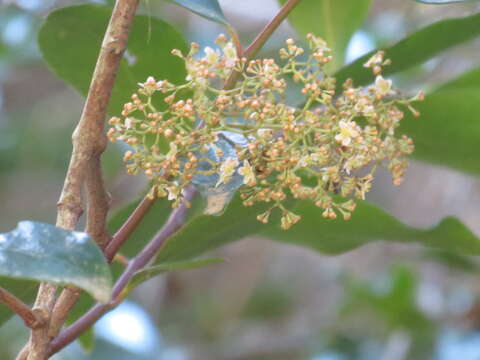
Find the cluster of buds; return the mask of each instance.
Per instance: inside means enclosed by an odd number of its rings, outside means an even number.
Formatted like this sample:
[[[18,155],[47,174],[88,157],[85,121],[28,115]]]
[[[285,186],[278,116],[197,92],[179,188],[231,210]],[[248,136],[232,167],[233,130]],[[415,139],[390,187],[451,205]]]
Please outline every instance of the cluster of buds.
[[[301,219],[286,207],[288,198],[311,200],[321,209],[324,217],[334,219],[339,215],[348,220],[355,207],[355,199],[363,199],[371,187],[377,166],[386,166],[391,173],[395,186],[402,182],[407,164],[404,156],[411,153],[414,147],[411,139],[405,136],[396,136],[396,130],[404,114],[402,109],[407,108],[415,112],[410,102],[421,100],[421,94],[409,99],[402,97],[389,80],[382,78],[382,66],[389,64],[380,51],[364,65],[371,68],[376,76],[375,82],[369,87],[354,87],[350,80],[338,87],[335,78],[325,73],[324,66],[331,61],[330,50],[322,39],[308,34],[309,55],[291,39],[286,41],[286,46],[280,50],[281,65],[272,59],[259,59],[251,61],[238,57],[234,46],[221,35],[218,40],[219,49],[205,48],[204,56],[199,56],[198,44],[192,44],[190,52],[185,55],[176,49],[172,53],[185,61],[188,75],[184,84],[177,85],[149,77],[124,107],[121,117],[112,117],[108,134],[111,141],[125,141],[131,148],[124,155],[128,173],[135,174],[142,172],[152,181],[151,197],[168,197],[176,207],[182,200],[182,189],[191,184],[207,183],[211,190],[228,187],[228,191],[234,192],[238,190],[245,206],[251,206],[259,202],[269,203],[267,210],[258,215],[258,220],[266,223],[274,209],[280,209],[282,228],[287,229]],[[295,107],[287,104],[287,88],[290,83],[295,90],[299,88],[305,104]],[[241,73],[239,81],[232,88],[223,88],[234,72]],[[163,111],[154,107],[154,97],[162,98]],[[243,141],[237,142],[227,140],[232,133]]]

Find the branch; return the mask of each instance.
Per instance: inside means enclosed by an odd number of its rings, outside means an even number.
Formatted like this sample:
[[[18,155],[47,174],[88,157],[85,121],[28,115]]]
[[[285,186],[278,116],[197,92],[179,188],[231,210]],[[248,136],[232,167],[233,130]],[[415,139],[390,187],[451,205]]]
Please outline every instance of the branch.
[[[181,229],[185,225],[188,205],[196,195],[196,191],[193,186],[186,189],[184,196],[184,202],[177,208],[172,211],[164,226],[161,229],[140,253],[130,261],[128,266],[124,272],[117,281],[112,292],[112,301],[106,304],[98,303],[68,328],[60,333],[50,344],[49,357],[72,342],[87,330],[104,314],[116,306],[122,301],[124,296],[123,291],[135,273],[147,265],[165,245],[168,239]]]
[[[109,243],[102,242],[102,245],[106,245],[104,249],[104,254],[110,264],[120,248],[138,226],[141,221],[154,203],[155,199],[151,199],[146,196],[132,213],[122,226],[113,237]],[[52,339],[57,336],[66,320],[70,311],[78,300],[81,294],[81,290],[72,286],[68,286],[63,290],[54,307],[52,313],[52,318],[50,322],[50,328],[48,334],[49,338]],[[87,223],[87,230],[89,227]],[[94,210],[92,213],[96,213]]]
[[[247,61],[251,60],[256,54],[263,46],[273,33],[288,15],[302,0],[289,0],[280,10],[277,14],[264,28],[242,54],[238,54],[239,57],[243,57],[247,59]],[[240,72],[233,72],[229,78],[226,82],[224,87],[227,89],[232,89],[241,74]]]
[[[91,159],[86,177],[85,184],[87,204],[87,211],[85,231],[95,240],[99,247],[103,249],[107,244],[110,239],[106,226],[108,212],[110,205],[110,196],[105,189],[101,167],[100,154]]]
[[[5,305],[22,318],[26,326],[32,329],[36,328],[43,324],[44,320],[41,315],[35,312],[27,305],[21,300],[4,288],[0,287],[0,301],[4,303]]]
[[[144,217],[146,213],[150,210],[156,199],[150,199],[147,195],[143,199],[122,226],[115,234],[110,242],[107,246],[104,252],[106,257],[109,262],[111,262],[121,247],[131,234],[138,226],[140,222]]]
[[[70,230],[74,230],[83,211],[82,207],[81,190],[83,185],[87,179],[87,193],[89,204],[89,215],[94,214],[90,211],[99,201],[103,202],[107,198],[101,178],[94,183],[93,178],[101,174],[99,158],[106,146],[106,138],[104,132],[104,123],[109,102],[117,71],[125,49],[131,24],[133,20],[139,0],[117,0],[103,41],[84,108],[81,117],[72,137],[73,143],[73,151],[60,199],[58,203],[57,226]],[[43,360],[47,358],[48,336],[48,320],[46,324],[32,331],[29,347],[28,360]],[[50,284],[42,283],[33,310],[39,309],[50,316],[55,300],[56,286]],[[108,205],[100,209],[99,219],[95,220],[90,216],[90,225],[102,233],[105,225],[104,221]]]

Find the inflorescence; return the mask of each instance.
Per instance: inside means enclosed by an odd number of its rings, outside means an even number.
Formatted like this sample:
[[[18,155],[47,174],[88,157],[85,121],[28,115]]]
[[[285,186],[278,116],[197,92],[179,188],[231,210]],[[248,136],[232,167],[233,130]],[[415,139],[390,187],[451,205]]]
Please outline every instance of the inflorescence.
[[[335,78],[325,73],[324,66],[331,61],[330,50],[322,39],[308,34],[307,40],[311,54],[306,54],[292,39],[286,40],[286,47],[279,50],[282,66],[273,59],[259,59],[250,61],[238,57],[234,46],[222,35],[216,40],[221,49],[205,48],[203,57],[197,56],[199,46],[193,42],[189,54],[183,55],[178,49],[171,52],[184,60],[188,74],[185,84],[175,85],[165,80],[159,81],[150,76],[132,96],[132,101],[124,105],[121,117],[112,117],[108,134],[111,141],[122,140],[132,147],[123,155],[129,174],[143,172],[152,182],[150,197],[168,197],[176,208],[182,200],[182,191],[199,176],[215,176],[212,187],[226,186],[236,176],[242,179],[239,190],[244,206],[250,206],[258,202],[270,203],[268,210],[258,215],[258,220],[266,224],[273,209],[281,209],[281,227],[287,229],[299,220],[300,216],[287,209],[285,199],[292,198],[310,200],[323,211],[323,217],[334,219],[340,214],[348,220],[355,207],[355,199],[363,199],[371,187],[377,166],[383,165],[391,172],[395,186],[401,183],[407,166],[404,156],[414,150],[413,141],[406,136],[396,136],[395,132],[404,114],[400,107],[407,107],[417,116],[410,103],[422,98],[422,93],[410,99],[403,98],[392,86],[392,81],[381,77],[382,67],[389,63],[379,51],[365,65],[377,76],[374,84],[368,87],[354,87],[351,80],[344,82],[342,90],[338,91]],[[216,145],[221,134],[239,134],[245,140],[245,144],[233,144],[234,155],[226,156],[223,149]],[[286,100],[290,88],[300,91],[305,103],[299,107],[287,105]],[[241,74],[236,84],[230,89],[222,88],[234,71]],[[154,108],[153,99],[161,96],[165,110]],[[212,148],[215,153],[217,161],[212,158]]]

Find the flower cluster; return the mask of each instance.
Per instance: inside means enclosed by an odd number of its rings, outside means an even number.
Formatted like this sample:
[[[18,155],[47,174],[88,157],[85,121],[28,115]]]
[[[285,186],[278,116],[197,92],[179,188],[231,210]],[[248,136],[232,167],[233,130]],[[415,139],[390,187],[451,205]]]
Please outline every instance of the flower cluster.
[[[363,199],[371,187],[377,167],[382,165],[388,168],[396,186],[402,182],[407,163],[403,156],[413,151],[413,141],[405,136],[396,136],[395,132],[404,114],[401,108],[408,108],[416,114],[410,103],[422,98],[421,94],[409,99],[402,98],[390,81],[381,76],[382,66],[389,64],[380,51],[364,65],[371,68],[376,76],[375,83],[368,87],[354,87],[351,80],[337,86],[335,78],[325,73],[324,66],[331,61],[330,50],[322,39],[308,34],[309,55],[290,38],[280,51],[281,65],[272,59],[260,59],[249,61],[238,57],[234,46],[221,35],[218,40],[220,49],[205,48],[204,56],[199,56],[198,44],[192,44],[190,52],[184,56],[178,49],[171,53],[184,59],[188,75],[184,84],[176,85],[165,80],[159,81],[150,76],[123,108],[122,117],[112,117],[108,134],[111,141],[123,140],[132,148],[123,155],[129,174],[145,173],[152,181],[151,197],[168,197],[176,207],[182,200],[182,190],[190,184],[200,183],[199,178],[210,180],[205,182],[213,190],[230,185],[229,191],[239,190],[244,206],[250,206],[258,202],[270,203],[269,209],[258,215],[258,220],[266,223],[274,209],[280,209],[282,228],[287,229],[299,220],[300,216],[287,209],[286,198],[311,200],[322,210],[323,216],[332,219],[341,214],[347,220],[355,207],[355,199]],[[297,107],[286,104],[293,89],[300,91],[305,103]],[[234,72],[241,74],[238,82],[230,89],[223,86]],[[155,108],[152,101],[156,97],[162,98],[164,110]],[[229,141],[232,134],[242,141]]]

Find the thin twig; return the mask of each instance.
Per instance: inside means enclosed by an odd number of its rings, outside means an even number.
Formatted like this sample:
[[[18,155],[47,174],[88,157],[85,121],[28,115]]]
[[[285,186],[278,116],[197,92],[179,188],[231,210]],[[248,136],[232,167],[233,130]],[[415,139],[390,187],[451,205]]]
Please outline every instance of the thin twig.
[[[62,193],[58,203],[57,226],[70,230],[74,230],[83,211],[82,207],[81,190],[89,173],[94,176],[100,172],[98,159],[106,147],[106,140],[104,132],[104,124],[108,105],[119,65],[126,47],[129,31],[132,22],[138,5],[139,0],[117,0],[104,37],[87,98],[81,117],[72,137],[73,143],[73,150]],[[28,360],[45,360],[49,340],[48,331],[49,320],[45,325],[33,330],[30,338]],[[50,315],[55,301],[56,286],[49,284],[41,283],[34,308],[43,311]],[[105,198],[105,190],[98,188],[94,189],[90,183],[87,193],[93,194],[94,190]],[[96,202],[90,197],[89,202]],[[99,223],[105,220],[100,218]]]
[[[60,330],[64,324],[70,312],[70,311],[79,299],[81,294],[81,290],[73,286],[66,286],[63,290],[57,300],[53,309],[48,332],[48,336],[50,340],[57,336]]]
[[[42,325],[43,319],[21,300],[4,288],[0,287],[0,302],[2,302],[14,312],[21,317],[27,327],[34,329],[41,325]]]
[[[302,0],[289,0],[280,10],[277,14],[264,28],[242,54],[238,55],[247,59],[247,61],[251,60],[256,54],[263,46],[273,33],[288,15]],[[231,76],[227,80],[224,87],[227,89],[231,89],[238,80],[241,73],[239,72],[232,72]]]
[[[108,262],[111,262],[120,248],[125,242],[136,228],[154,203],[155,201],[146,196],[140,203],[121,227],[112,238],[112,240],[107,244],[103,241],[102,245],[107,245],[103,251]],[[48,333],[50,340],[57,336],[61,328],[65,322],[71,309],[77,302],[81,294],[81,290],[72,286],[68,286],[63,290],[56,303],[52,312],[53,315],[50,324],[50,328]]]
[[[140,222],[155,202],[155,199],[151,199],[146,195],[122,226],[116,233],[104,251],[107,261],[111,262],[121,247],[129,237],[133,231],[137,228]]]
[[[184,202],[172,211],[164,226],[161,229],[141,252],[129,262],[128,266],[115,285],[112,294],[112,301],[107,304],[98,303],[68,328],[61,332],[56,338],[52,340],[49,353],[50,356],[57,352],[73,341],[94,324],[102,315],[116,306],[123,300],[123,291],[134,274],[148,264],[156,255],[166,243],[168,239],[177,232],[185,225],[188,208],[187,204],[190,203],[196,194],[196,190],[191,186],[184,192]]]

